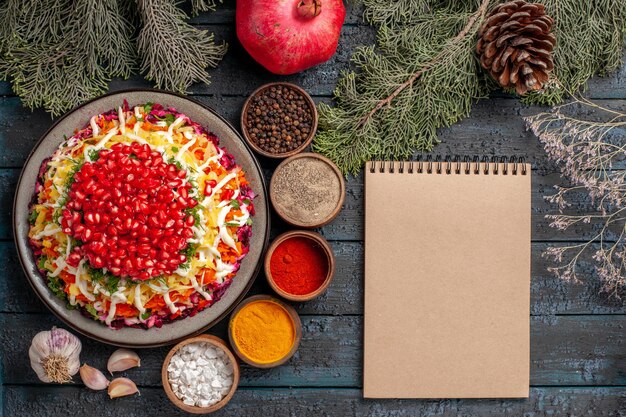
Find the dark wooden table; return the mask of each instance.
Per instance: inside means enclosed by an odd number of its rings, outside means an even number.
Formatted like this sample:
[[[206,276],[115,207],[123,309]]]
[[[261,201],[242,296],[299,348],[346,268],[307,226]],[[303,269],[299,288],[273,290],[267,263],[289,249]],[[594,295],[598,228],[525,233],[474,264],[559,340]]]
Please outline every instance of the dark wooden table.
[[[526,107],[512,97],[496,96],[475,105],[471,117],[441,132],[442,143],[436,150],[439,154],[520,155],[533,163],[532,216],[531,353],[530,398],[523,400],[395,400],[383,401],[363,400],[361,394],[363,263],[363,177],[348,179],[345,205],[337,220],[319,230],[331,242],[337,258],[337,271],[330,289],[316,301],[296,305],[303,322],[303,338],[299,351],[286,365],[268,371],[242,367],[241,387],[230,404],[216,415],[231,416],[533,416],[626,416],[626,305],[600,295],[592,277],[582,286],[558,281],[545,271],[548,265],[540,253],[549,245],[584,240],[591,232],[577,228],[562,234],[550,229],[544,215],[552,210],[542,198],[561,179],[546,158],[536,138],[525,131],[521,116],[537,113],[538,107]],[[31,148],[52,122],[48,114],[23,108],[6,82],[0,85],[0,370],[3,391],[0,401],[4,416],[173,416],[184,415],[170,404],[161,387],[160,368],[168,348],[141,350],[142,367],[125,373],[140,385],[141,395],[110,401],[105,392],[91,392],[78,383],[61,386],[41,384],[30,367],[27,350],[35,333],[61,324],[31,292],[18,262],[10,228],[12,201],[19,172]],[[329,102],[339,71],[348,67],[352,51],[359,45],[371,43],[375,37],[371,28],[361,23],[359,10],[349,11],[337,55],[326,64],[292,77],[279,77],[268,74],[246,55],[235,38],[233,1],[216,12],[193,20],[230,44],[228,55],[212,75],[213,84],[193,87],[193,97],[216,109],[237,127],[241,107],[246,96],[265,81],[288,80],[305,87],[317,101]],[[606,105],[626,111],[626,67],[610,78],[590,80],[588,95]],[[82,361],[104,369],[113,347],[83,339]],[[111,90],[150,86],[140,76],[126,81],[113,80]],[[263,276],[257,277],[252,293],[271,293]],[[268,179],[275,163],[261,159]],[[209,332],[225,337],[224,321]],[[287,227],[274,218],[273,236]],[[582,210],[588,206],[582,195],[576,209]]]

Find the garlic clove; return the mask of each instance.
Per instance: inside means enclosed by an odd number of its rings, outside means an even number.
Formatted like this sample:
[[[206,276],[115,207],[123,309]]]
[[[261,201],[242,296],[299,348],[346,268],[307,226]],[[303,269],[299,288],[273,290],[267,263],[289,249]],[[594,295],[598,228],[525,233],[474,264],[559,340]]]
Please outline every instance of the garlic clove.
[[[93,390],[101,390],[106,389],[109,385],[109,381],[101,371],[86,364],[84,364],[80,369],[80,376],[84,384],[89,388]]]
[[[109,359],[107,364],[107,368],[110,373],[123,371],[131,368],[140,366],[140,359],[138,355],[133,351],[128,349],[120,348],[113,353]]]
[[[134,382],[127,378],[121,377],[115,379],[111,381],[108,387],[108,394],[111,399],[130,395],[140,392]]]
[[[66,383],[71,381],[73,376],[78,372],[80,365],[79,357],[82,347],[80,340],[71,333],[65,330],[54,327],[49,331],[43,331],[38,333],[33,339],[29,351],[29,355],[31,366],[41,381],[46,382]]]

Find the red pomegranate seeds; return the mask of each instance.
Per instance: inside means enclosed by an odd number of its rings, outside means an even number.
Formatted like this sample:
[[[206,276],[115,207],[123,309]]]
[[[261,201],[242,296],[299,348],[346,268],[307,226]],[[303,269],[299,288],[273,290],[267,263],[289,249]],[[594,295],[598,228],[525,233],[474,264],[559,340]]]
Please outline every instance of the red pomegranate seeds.
[[[130,277],[135,280],[144,280],[163,274],[170,274],[188,259],[179,252],[187,246],[187,239],[193,237],[194,217],[184,210],[197,206],[197,201],[189,195],[190,184],[185,181],[187,172],[163,161],[162,155],[148,146],[135,143],[128,145],[117,143],[109,149],[100,150],[97,162],[87,162],[75,173],[61,221],[63,232],[82,242],[67,259],[68,264],[76,267],[82,258],[86,258],[93,268],[107,268],[113,275]]]

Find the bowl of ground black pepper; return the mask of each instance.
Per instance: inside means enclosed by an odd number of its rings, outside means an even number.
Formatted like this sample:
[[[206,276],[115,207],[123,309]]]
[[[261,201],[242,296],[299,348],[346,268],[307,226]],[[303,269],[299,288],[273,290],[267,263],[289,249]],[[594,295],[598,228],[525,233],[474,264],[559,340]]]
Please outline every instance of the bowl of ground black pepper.
[[[285,221],[291,225],[303,228],[313,228],[322,226],[333,220],[340,212],[345,196],[345,183],[341,173],[334,163],[327,158],[315,153],[301,153],[290,157],[279,164],[271,178],[270,187],[270,199],[277,214]]]
[[[244,104],[241,116],[241,126],[243,135],[247,142],[257,153],[270,158],[283,158],[291,156],[303,150],[311,143],[317,128],[318,117],[315,104],[310,96],[301,88],[291,83],[279,82],[264,85],[254,91]]]

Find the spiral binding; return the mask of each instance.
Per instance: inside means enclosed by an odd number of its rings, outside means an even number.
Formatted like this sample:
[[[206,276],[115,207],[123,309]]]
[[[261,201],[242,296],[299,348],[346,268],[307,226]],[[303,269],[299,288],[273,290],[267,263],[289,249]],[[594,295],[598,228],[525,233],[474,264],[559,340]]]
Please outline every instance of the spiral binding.
[[[524,157],[500,157],[494,156],[490,157],[484,156],[481,158],[476,155],[471,157],[458,155],[441,157],[440,155],[433,156],[428,154],[425,158],[418,156],[414,161],[400,161],[398,165],[398,173],[435,173],[440,174],[444,173],[449,175],[454,173],[458,175],[463,173],[468,176],[472,170],[477,176],[480,172],[482,166],[482,175],[527,175],[527,169]],[[396,167],[396,163],[392,161],[372,161],[370,167],[370,172],[388,173],[395,173]],[[509,170],[509,164],[513,164],[512,170]],[[500,164],[502,164],[502,170],[500,170]]]

